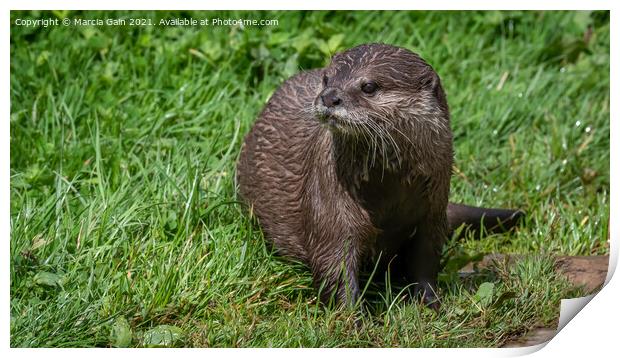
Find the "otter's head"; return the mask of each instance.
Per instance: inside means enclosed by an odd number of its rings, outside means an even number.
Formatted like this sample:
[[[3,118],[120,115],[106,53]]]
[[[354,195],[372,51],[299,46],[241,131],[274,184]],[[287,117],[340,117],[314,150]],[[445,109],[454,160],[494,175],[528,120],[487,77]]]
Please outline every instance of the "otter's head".
[[[401,128],[408,125],[415,127],[422,125],[447,126],[448,112],[444,93],[438,76],[432,68],[416,54],[403,48],[382,44],[370,44],[359,46],[335,55],[329,66],[324,69],[321,89],[313,104],[313,110],[318,120],[329,125],[332,132],[353,135],[357,135],[393,127]]]

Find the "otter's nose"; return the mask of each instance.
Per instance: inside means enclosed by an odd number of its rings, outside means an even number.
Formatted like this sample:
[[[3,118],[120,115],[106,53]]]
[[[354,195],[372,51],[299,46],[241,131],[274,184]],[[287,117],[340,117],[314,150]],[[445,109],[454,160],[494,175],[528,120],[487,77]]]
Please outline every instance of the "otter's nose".
[[[334,88],[328,88],[323,91],[321,95],[321,99],[323,103],[326,107],[331,108],[339,105],[342,104],[342,100],[339,95],[337,90]]]

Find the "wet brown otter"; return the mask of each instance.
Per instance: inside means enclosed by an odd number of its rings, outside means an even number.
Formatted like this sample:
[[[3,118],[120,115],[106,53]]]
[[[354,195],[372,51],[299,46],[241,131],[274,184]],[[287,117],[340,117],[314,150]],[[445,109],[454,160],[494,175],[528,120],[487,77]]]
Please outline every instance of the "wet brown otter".
[[[380,256],[380,267],[389,267],[411,283],[427,304],[438,306],[435,290],[442,246],[452,229],[462,224],[483,225],[490,229],[503,222],[503,228],[513,226],[521,213],[510,210],[477,208],[448,203],[453,156],[452,139],[448,107],[440,79],[432,67],[417,55],[406,49],[383,44],[370,44],[356,47],[334,56],[329,67],[300,73],[289,79],[275,92],[245,139],[236,171],[240,193],[258,219],[265,235],[281,253],[305,262],[312,271],[315,285],[322,286],[321,297],[326,300],[333,295],[340,302],[354,302],[360,294],[359,271],[366,265],[373,265]]]

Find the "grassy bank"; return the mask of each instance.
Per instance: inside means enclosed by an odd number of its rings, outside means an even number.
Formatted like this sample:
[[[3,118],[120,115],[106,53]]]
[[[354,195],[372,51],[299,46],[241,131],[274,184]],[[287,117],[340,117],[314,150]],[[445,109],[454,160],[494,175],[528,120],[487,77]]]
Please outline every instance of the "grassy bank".
[[[41,347],[174,345],[179,346],[422,346],[431,347],[496,346],[536,325],[552,323],[557,318],[560,299],[580,294],[553,273],[553,254],[587,255],[608,253],[606,237],[609,210],[609,13],[555,12],[370,12],[11,12],[11,166],[11,346]],[[379,41],[404,46],[421,54],[441,75],[451,108],[456,154],[451,200],[487,206],[521,207],[529,213],[524,227],[511,234],[464,240],[450,250],[440,286],[444,303],[438,314],[400,298],[398,290],[373,286],[368,295],[359,329],[353,329],[354,311],[338,311],[317,305],[308,270],[274,255],[265,247],[261,232],[237,201],[233,179],[235,162],[243,137],[270,95],[284,79],[300,70],[325,66],[331,53],[362,43]],[[14,25],[17,18],[147,18],[157,25],[162,17],[278,19],[278,26],[71,26],[27,27]],[[468,258],[491,252],[529,254],[528,259],[515,266],[462,281],[454,270]]]

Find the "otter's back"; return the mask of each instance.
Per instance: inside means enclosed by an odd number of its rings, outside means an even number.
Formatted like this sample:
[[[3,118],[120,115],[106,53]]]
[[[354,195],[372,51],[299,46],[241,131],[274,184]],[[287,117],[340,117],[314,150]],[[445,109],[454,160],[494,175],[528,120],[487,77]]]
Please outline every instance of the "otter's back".
[[[311,118],[310,113],[311,105],[319,90],[321,78],[319,69],[295,75],[283,83],[272,96],[247,135],[242,147],[237,168],[237,179],[240,194],[250,207],[253,214],[257,217],[266,236],[282,254],[305,261],[306,257],[303,245],[301,196],[304,177],[303,164],[312,135],[318,128],[318,123]]]

